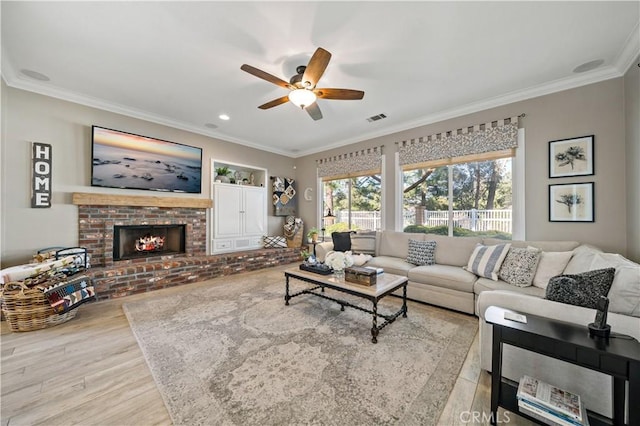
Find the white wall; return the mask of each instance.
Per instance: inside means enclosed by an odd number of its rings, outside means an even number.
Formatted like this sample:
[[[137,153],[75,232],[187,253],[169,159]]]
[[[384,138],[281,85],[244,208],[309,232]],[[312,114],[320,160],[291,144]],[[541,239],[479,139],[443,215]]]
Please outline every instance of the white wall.
[[[9,87],[2,83],[1,189],[1,233],[0,258],[2,267],[26,262],[37,249],[52,246],[77,246],[78,230],[77,207],[71,203],[71,193],[76,192],[94,192],[152,196],[156,195],[182,197],[209,197],[210,159],[253,165],[268,169],[270,175],[295,177],[294,160],[287,157],[108,112]],[[93,124],[199,147],[203,148],[203,177],[202,194],[185,194],[159,193],[150,191],[98,188],[90,186],[91,144],[91,128]],[[31,145],[33,141],[51,144],[53,153],[52,164],[52,207],[47,209],[30,209],[30,181]],[[282,235],[282,218],[269,216],[269,233]]]
[[[640,55],[626,73],[624,77],[625,109],[626,151],[627,210],[628,234],[627,255],[630,259],[640,263]]]

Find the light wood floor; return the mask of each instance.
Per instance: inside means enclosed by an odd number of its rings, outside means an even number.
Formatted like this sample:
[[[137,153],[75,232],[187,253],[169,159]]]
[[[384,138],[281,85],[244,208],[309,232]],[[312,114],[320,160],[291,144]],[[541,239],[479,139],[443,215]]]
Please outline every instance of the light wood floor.
[[[30,425],[170,425],[171,421],[157,388],[121,307],[126,302],[175,293],[211,284],[208,281],[81,306],[76,318],[64,324],[48,329],[24,333],[11,333],[5,321],[1,323],[0,350],[1,391],[0,400],[1,426]],[[477,335],[449,400],[437,425],[488,425],[490,385],[490,376],[479,368],[478,339]],[[510,413],[499,411],[499,420],[510,425],[530,425],[531,423]],[[243,279],[241,275],[212,280],[229,282]],[[259,274],[264,272],[256,271],[249,274]]]

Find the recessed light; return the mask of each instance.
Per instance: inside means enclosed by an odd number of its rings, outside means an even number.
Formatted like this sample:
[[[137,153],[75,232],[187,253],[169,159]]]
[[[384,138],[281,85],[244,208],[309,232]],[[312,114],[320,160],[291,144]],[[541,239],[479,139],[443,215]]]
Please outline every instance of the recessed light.
[[[215,129],[219,127],[216,124],[212,123],[205,123],[205,127],[212,128],[210,129]]]
[[[576,73],[580,73],[590,71],[597,68],[603,64],[605,60],[601,59],[596,59],[598,60],[593,60],[582,64],[574,68],[573,72]]]
[[[30,78],[41,81],[50,81],[49,77],[41,73],[32,70],[26,69],[21,69],[20,72],[24,75]]]
[[[222,120],[226,120],[225,121],[230,119],[230,117],[226,114],[221,114],[220,116],[219,114],[219,118]]]

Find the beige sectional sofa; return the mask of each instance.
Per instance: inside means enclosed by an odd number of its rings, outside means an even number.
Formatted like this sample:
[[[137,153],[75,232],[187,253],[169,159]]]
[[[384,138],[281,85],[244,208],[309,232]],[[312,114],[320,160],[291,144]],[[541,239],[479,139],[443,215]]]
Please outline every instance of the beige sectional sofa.
[[[477,244],[493,245],[508,242],[515,247],[533,246],[544,251],[571,251],[579,246],[579,242],[567,241],[508,241],[475,237],[451,237],[433,234],[397,232],[384,230],[376,233],[374,255],[365,265],[383,268],[386,272],[407,276],[409,280],[407,292],[409,298],[415,300],[471,314],[476,314],[476,301],[479,294],[486,290],[511,290],[540,297],[544,296],[545,290],[537,287],[516,287],[499,280],[495,281],[485,278],[480,278],[462,268],[467,264],[472,253]],[[409,239],[424,241],[436,241],[435,265],[417,266],[407,262]],[[333,249],[332,242],[324,242],[315,247],[318,258],[322,261],[327,252]],[[370,251],[371,247],[353,247],[354,251]]]
[[[500,280],[496,281],[486,278],[480,278],[464,269],[477,243],[492,245],[506,242],[501,240],[472,237],[448,237],[439,235],[381,231],[376,234],[375,247],[353,247],[354,251],[374,250],[375,256],[367,262],[366,266],[382,267],[387,272],[409,276],[408,297],[415,300],[477,315],[479,319],[481,368],[487,371],[491,370],[492,326],[484,321],[484,313],[489,306],[499,306],[527,314],[534,314],[585,326],[594,320],[596,310],[557,302],[545,299],[546,289],[534,286],[517,287]],[[510,241],[513,247],[535,247],[545,252],[573,252],[562,273],[567,274],[577,274],[591,270],[613,267],[617,270],[609,295],[610,300],[608,322],[612,328],[612,333],[625,334],[640,340],[640,266],[616,254],[604,253],[597,248],[572,241]],[[525,374],[531,375],[581,395],[589,410],[611,417],[612,412],[611,389],[612,381],[609,376],[506,345],[503,354],[503,375],[515,381]],[[435,265],[417,266],[407,262],[409,239],[424,241],[436,241]],[[322,260],[327,252],[333,248],[332,242],[319,244],[317,248],[318,259]]]

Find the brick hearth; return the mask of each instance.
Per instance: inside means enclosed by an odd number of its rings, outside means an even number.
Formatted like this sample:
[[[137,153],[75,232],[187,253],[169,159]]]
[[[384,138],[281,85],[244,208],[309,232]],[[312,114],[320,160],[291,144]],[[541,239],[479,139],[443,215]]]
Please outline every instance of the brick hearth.
[[[75,193],[73,199],[79,210],[79,245],[87,248],[91,256],[91,267],[86,274],[92,277],[98,299],[110,299],[163,288],[201,281],[221,276],[261,269],[282,264],[300,261],[300,248],[266,249],[206,256],[206,228],[207,224],[206,205],[210,200],[184,198],[121,196]],[[117,261],[113,260],[113,239],[114,225],[161,225],[166,224],[186,224],[185,254],[148,257]]]

